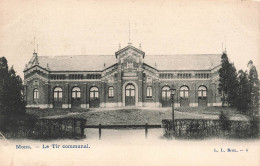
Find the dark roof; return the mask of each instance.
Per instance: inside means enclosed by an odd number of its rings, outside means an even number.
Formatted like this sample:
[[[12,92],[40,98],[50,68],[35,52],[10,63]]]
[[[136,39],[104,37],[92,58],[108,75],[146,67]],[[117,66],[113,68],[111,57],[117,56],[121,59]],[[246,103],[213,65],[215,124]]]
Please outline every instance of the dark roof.
[[[116,59],[114,56],[110,55],[91,55],[93,56],[87,55],[77,55],[75,56],[40,56],[38,57],[39,65],[44,67],[48,66],[46,65],[48,64],[51,71],[100,71],[104,69],[104,63],[106,68],[116,63]]]
[[[156,65],[158,70],[210,70],[216,67],[221,64],[221,54],[182,54],[184,55],[178,54],[174,54],[176,55],[146,55],[146,58],[144,58],[144,63],[156,68]]]
[[[38,56],[38,64],[44,68],[47,68],[47,63],[50,70],[53,71],[101,71],[108,67],[117,63],[117,60],[114,55],[76,55],[72,56]],[[200,54],[198,55],[186,54],[184,55],[147,55],[144,59],[144,63],[159,70],[210,70],[216,67],[221,64],[221,54]],[[36,64],[29,63],[27,68],[29,68]],[[105,68],[104,66],[105,63]]]

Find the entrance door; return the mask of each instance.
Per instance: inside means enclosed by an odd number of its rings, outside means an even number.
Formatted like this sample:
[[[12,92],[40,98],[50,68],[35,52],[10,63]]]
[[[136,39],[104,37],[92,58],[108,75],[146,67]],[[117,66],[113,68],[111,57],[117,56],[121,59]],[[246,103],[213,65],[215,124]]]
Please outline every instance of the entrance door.
[[[79,87],[74,87],[72,90],[71,106],[73,108],[80,108],[81,100],[81,92]]]
[[[99,93],[99,89],[96,87],[92,87],[90,90],[90,108],[94,108],[99,107],[100,103]]]
[[[62,108],[62,89],[60,87],[56,87],[54,90],[53,95],[53,107],[56,108]]]
[[[189,106],[189,90],[187,86],[182,86],[180,89],[180,105],[181,107],[185,106]]]
[[[200,86],[198,89],[198,106],[207,106],[207,88],[204,86]]]
[[[125,89],[125,105],[128,106],[134,106],[135,104],[135,88],[133,84],[128,84]]]
[[[167,86],[166,86],[162,88],[162,107],[170,107],[171,105],[170,89],[168,86]]]

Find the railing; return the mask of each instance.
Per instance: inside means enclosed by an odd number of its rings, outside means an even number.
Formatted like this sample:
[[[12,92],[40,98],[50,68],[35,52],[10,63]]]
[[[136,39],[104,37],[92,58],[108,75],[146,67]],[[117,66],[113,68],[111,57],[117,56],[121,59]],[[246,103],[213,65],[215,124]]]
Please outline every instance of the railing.
[[[147,139],[148,135],[148,128],[161,128],[161,125],[148,125],[148,123],[144,124],[146,125],[100,125],[102,124],[96,125],[86,125],[85,128],[98,128],[99,130],[99,139],[101,140],[102,133],[102,129],[127,129],[132,128],[130,129],[144,128],[145,130],[145,136]]]
[[[84,133],[84,129],[86,121],[85,119],[81,118],[63,118],[61,119],[41,119],[37,120],[35,125],[33,135],[31,135],[35,138],[48,138],[52,139],[57,138],[83,138],[85,137]]]
[[[231,136],[246,137],[246,135],[250,134],[250,127],[249,122],[245,121],[240,121],[230,120],[230,129],[227,131],[223,130],[221,121],[220,120],[204,119],[175,119],[174,122],[175,129],[173,132],[172,125],[172,121],[166,119],[161,121],[165,132],[165,136],[168,137],[173,136],[179,138],[177,137],[186,138],[199,138],[213,136],[217,136],[226,135]]]

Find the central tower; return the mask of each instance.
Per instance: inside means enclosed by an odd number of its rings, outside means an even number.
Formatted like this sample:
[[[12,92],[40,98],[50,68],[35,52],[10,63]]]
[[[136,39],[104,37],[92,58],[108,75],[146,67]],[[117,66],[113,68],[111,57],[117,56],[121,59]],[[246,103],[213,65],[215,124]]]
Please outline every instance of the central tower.
[[[122,106],[142,106],[142,93],[143,71],[143,61],[145,54],[142,50],[136,48],[129,44],[129,45],[118,51],[115,54],[118,64],[118,79],[117,79],[120,90],[121,90],[121,98],[118,100],[122,102]]]

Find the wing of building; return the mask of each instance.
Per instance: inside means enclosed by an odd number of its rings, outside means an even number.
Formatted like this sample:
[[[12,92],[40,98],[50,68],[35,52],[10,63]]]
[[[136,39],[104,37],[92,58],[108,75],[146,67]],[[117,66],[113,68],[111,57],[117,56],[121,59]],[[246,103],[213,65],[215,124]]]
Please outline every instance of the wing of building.
[[[221,62],[221,54],[179,55],[145,55],[145,52],[129,44],[129,45],[115,52],[115,55],[84,55],[62,56],[39,56],[33,52],[33,56],[26,66],[24,71],[25,97],[27,103],[27,107],[52,108],[69,108],[110,107],[138,106],[143,107],[169,107],[171,104],[170,93],[170,89],[176,89],[174,100],[176,107],[188,106],[192,107],[205,106],[221,106],[220,94],[218,92],[218,72]]]

